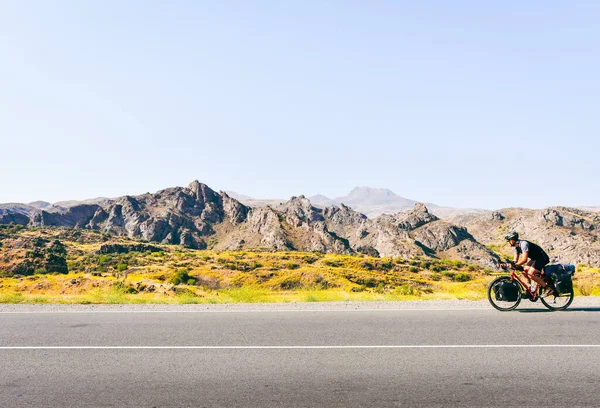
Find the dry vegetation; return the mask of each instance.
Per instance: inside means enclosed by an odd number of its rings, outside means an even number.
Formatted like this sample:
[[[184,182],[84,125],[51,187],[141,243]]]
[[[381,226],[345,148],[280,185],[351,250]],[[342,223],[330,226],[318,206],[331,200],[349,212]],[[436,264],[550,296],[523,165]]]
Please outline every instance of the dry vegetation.
[[[202,251],[185,249],[179,246],[151,244],[125,238],[104,235],[96,232],[64,229],[27,229],[11,226],[0,226],[0,303],[225,303],[248,302],[287,302],[349,300],[451,299],[484,299],[487,285],[493,278],[493,271],[459,261],[430,259],[379,258],[316,253],[294,252]],[[580,267],[576,276],[576,287],[581,295],[599,295],[600,269]],[[64,246],[68,273],[47,270],[56,263],[56,240]],[[16,267],[23,264],[31,266],[26,274],[14,273]]]

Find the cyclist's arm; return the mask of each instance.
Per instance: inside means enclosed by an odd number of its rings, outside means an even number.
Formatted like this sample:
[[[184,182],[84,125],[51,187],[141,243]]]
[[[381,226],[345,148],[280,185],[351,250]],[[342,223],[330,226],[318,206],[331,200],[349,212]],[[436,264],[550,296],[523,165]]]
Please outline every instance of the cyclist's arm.
[[[515,258],[515,262],[517,266],[521,266],[525,264],[527,262],[528,258],[528,252],[523,252],[519,257],[518,253]]]

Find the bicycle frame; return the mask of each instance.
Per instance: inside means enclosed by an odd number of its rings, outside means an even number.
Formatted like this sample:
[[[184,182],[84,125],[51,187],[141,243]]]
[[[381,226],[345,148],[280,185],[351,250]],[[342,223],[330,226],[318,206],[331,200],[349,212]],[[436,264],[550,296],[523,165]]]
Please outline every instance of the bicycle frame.
[[[516,280],[527,293],[534,299],[537,295],[537,291],[539,287],[539,284],[538,287],[535,293],[531,291],[531,286],[522,280],[519,276],[519,275],[516,270],[512,269],[511,272],[511,280]]]

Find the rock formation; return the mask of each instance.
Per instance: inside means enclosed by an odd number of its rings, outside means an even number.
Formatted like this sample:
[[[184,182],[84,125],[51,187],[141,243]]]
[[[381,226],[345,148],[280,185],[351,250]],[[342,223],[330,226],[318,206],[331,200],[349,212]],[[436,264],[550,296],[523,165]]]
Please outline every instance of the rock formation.
[[[492,213],[472,215],[463,215],[452,218],[453,223],[464,227],[480,242],[485,245],[494,245],[509,256],[512,250],[506,243],[503,238],[508,231],[515,231],[519,233],[521,238],[534,242],[544,248],[551,258],[551,262],[582,264],[596,266],[600,265],[600,214],[573,208],[561,207],[553,207],[540,210],[533,210],[518,208],[503,209]]]

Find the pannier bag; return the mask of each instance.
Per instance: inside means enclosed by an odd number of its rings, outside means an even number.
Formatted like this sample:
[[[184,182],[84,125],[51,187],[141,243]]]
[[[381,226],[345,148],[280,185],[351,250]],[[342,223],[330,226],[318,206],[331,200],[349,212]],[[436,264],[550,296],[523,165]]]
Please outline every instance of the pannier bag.
[[[562,295],[565,294],[569,294],[573,292],[572,276],[575,272],[575,266],[571,264],[557,264],[555,265],[549,265],[544,268],[544,272],[550,279],[554,285],[558,293]]]
[[[517,284],[512,281],[505,280],[498,283],[493,287],[496,300],[501,301],[513,302],[517,301],[518,297],[518,293],[519,289]]]

